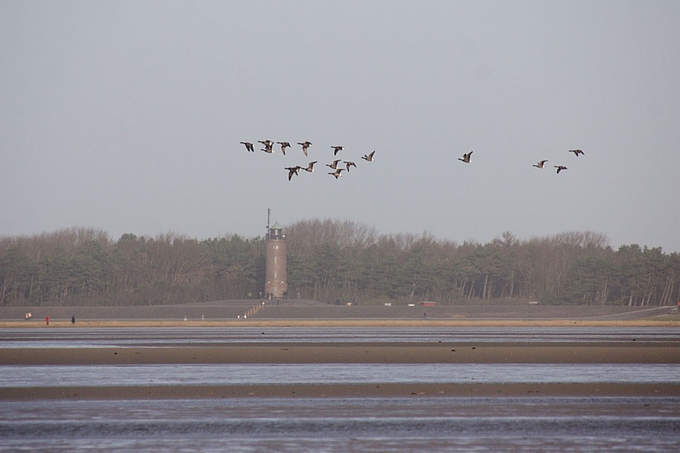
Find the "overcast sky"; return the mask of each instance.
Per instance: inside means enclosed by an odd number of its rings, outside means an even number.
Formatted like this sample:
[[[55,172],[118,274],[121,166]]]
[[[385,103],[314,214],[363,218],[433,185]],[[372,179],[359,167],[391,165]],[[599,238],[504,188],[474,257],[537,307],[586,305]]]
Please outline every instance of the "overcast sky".
[[[487,242],[509,230],[521,239],[573,231],[605,232],[612,246],[635,243],[680,252],[680,1],[244,1],[240,2],[90,1],[29,2],[0,0],[0,236],[29,235],[75,226],[103,229],[115,240],[125,233],[152,236],[170,231],[202,239],[235,233],[248,237],[264,235],[268,209],[282,226],[306,219],[350,220],[373,227],[380,233],[429,233],[442,240]],[[333,160],[332,144],[346,146],[336,157],[358,165],[336,181],[325,165]],[[263,153],[256,140],[291,141],[287,155]],[[303,172],[288,182],[285,166],[305,165],[317,159],[314,173]],[[250,154],[239,141],[254,141],[257,150]],[[474,151],[469,165],[457,160],[467,151]],[[312,141],[307,158],[297,142]],[[531,166],[541,159],[549,159],[544,170]],[[360,159],[375,149],[375,162]],[[586,155],[577,157],[568,150],[581,148]],[[558,175],[553,165],[569,168]]]

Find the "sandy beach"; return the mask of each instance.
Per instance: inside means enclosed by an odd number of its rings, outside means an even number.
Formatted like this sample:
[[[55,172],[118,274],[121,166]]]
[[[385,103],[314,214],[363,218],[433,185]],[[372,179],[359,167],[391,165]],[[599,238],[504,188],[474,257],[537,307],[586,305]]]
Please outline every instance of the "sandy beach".
[[[0,328],[20,329],[25,328],[112,328],[129,327],[134,328],[157,327],[185,327],[189,328],[212,327],[332,327],[456,327],[680,327],[680,321],[676,320],[653,319],[625,320],[581,320],[565,319],[507,320],[499,319],[471,320],[431,319],[426,320],[390,319],[333,319],[313,320],[291,319],[208,320],[204,321],[190,320],[185,321],[156,319],[152,320],[79,320],[74,326],[69,319],[61,320],[50,319],[50,324],[46,326],[45,321],[0,321]]]
[[[0,365],[117,365],[140,364],[189,364],[282,363],[517,363],[655,363],[675,364],[680,363],[680,349],[675,345],[643,345],[638,346],[620,345],[602,346],[579,343],[567,344],[544,344],[538,343],[524,346],[496,343],[475,346],[440,343],[436,345],[410,343],[399,345],[369,344],[309,344],[301,345],[285,344],[241,347],[235,346],[224,347],[102,348],[76,348],[18,349],[10,348],[0,349]]]
[[[336,364],[340,363],[415,364],[441,363],[482,364],[679,364],[680,350],[677,343],[635,341],[602,343],[576,342],[482,342],[478,344],[449,342],[407,343],[374,342],[370,343],[290,343],[265,340],[269,328],[417,328],[428,327],[451,328],[525,327],[566,328],[675,328],[680,326],[678,319],[642,318],[658,312],[620,307],[578,307],[581,318],[573,319],[573,308],[555,307],[436,307],[429,310],[430,319],[423,319],[421,311],[405,307],[340,307],[289,301],[259,312],[255,318],[236,319],[238,313],[251,308],[253,300],[166,307],[54,307],[33,309],[36,319],[28,322],[19,319],[24,311],[7,308],[0,314],[0,329],[21,329],[28,328],[60,332],[99,329],[104,333],[118,329],[173,328],[233,328],[246,327],[262,329],[263,343],[243,345],[218,343],[189,346],[179,340],[161,347],[90,347],[0,348],[0,366],[65,365],[264,364]],[[637,384],[439,384],[365,384],[187,385],[100,386],[27,388],[0,388],[0,400],[59,399],[133,399],[271,397],[302,398],[359,397],[580,396],[680,396],[680,385],[670,384],[641,385]],[[231,319],[215,319],[229,311]],[[52,318],[49,326],[42,319],[46,314]],[[78,318],[75,326],[70,322],[72,313]],[[639,319],[624,319],[634,314]]]

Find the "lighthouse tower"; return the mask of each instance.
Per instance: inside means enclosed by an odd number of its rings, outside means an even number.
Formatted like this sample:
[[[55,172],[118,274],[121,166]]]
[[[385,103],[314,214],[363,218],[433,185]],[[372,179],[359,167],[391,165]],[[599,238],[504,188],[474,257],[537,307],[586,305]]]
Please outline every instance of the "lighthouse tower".
[[[276,222],[270,229],[268,226],[266,245],[266,264],[265,293],[269,298],[281,298],[287,296],[287,267],[286,258],[287,248],[282,228]]]

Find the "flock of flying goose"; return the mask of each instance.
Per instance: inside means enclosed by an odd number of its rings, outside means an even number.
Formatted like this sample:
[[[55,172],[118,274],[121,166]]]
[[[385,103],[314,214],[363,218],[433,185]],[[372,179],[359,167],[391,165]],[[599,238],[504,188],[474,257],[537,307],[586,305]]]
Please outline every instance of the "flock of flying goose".
[[[349,172],[352,167],[357,167],[356,162],[339,159],[335,159],[330,163],[325,165],[334,171],[328,173],[337,179],[342,176],[343,171]],[[285,157],[286,153],[286,149],[292,147],[288,141],[274,142],[270,140],[258,140],[264,147],[261,151],[271,154],[274,153],[274,143],[280,145],[281,152]],[[306,167],[298,165],[290,167],[284,167],[288,172],[288,180],[290,181],[293,176],[299,175],[300,171],[314,172],[314,165],[319,161],[310,161]],[[305,156],[308,156],[309,147],[313,145],[309,140],[302,142],[298,142]],[[472,151],[463,154],[459,160],[465,163],[471,163]],[[335,145],[330,147],[333,151],[333,156],[337,156],[339,152],[345,150],[344,146]],[[239,142],[245,146],[248,152],[255,152],[254,145],[252,142]],[[361,157],[368,162],[372,162],[374,159],[375,150]],[[549,160],[545,159],[538,162],[532,166],[543,170],[547,161]],[[567,151],[577,156],[586,154],[580,149],[574,149]],[[557,174],[569,168],[563,165],[554,165]]]
[[[473,151],[467,152],[469,153],[464,153],[462,158],[457,159],[465,163],[470,163],[471,157]],[[539,163],[532,165],[535,167],[541,169],[545,168],[545,164],[549,160],[545,159],[538,162]],[[575,157],[586,154],[580,149],[569,150],[569,152],[574,153]],[[569,169],[563,165],[555,165],[556,173],[559,174],[563,170]]]
[[[345,161],[341,159],[337,159],[325,165],[334,171],[328,173],[337,179],[342,176],[343,171],[349,172],[351,167],[357,167],[356,163],[352,161]],[[287,141],[279,142],[274,142],[270,140],[258,140],[264,147],[261,151],[271,154],[274,153],[274,143],[280,145],[281,152],[285,157],[286,153],[286,148],[290,148],[291,144]],[[305,168],[299,165],[283,168],[288,171],[288,180],[290,181],[293,176],[299,175],[300,171],[314,172],[314,165],[319,161],[310,161]],[[303,153],[308,156],[309,147],[313,144],[308,141],[303,142],[298,142],[302,149]],[[255,152],[254,145],[252,142],[239,142],[245,146],[248,152]],[[335,145],[331,147],[334,156],[345,149],[344,146]],[[370,162],[374,161],[375,150],[370,153],[360,158]]]

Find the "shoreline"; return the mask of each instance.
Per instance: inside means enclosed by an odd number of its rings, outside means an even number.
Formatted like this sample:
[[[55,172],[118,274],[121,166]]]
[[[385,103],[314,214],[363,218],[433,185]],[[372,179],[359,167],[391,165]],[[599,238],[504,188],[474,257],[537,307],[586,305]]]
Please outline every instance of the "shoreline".
[[[324,342],[300,343],[277,341],[244,344],[217,343],[188,346],[179,341],[164,346],[104,347],[0,348],[0,366],[106,366],[200,364],[299,364],[328,363],[435,364],[439,363],[540,364],[680,364],[680,348],[677,342],[657,342],[637,341],[633,340],[624,342],[476,342],[424,342],[394,343],[377,341],[364,343],[355,342],[329,343]],[[680,383],[640,384],[624,383],[543,384],[539,383],[481,384],[416,383],[412,384],[301,384],[249,385],[167,385],[26,387],[0,388],[0,401],[50,400],[165,399],[257,398],[370,398],[495,397],[680,397]],[[281,321],[267,324],[246,322],[237,325],[250,327],[281,326]],[[83,322],[77,326],[59,327],[51,325],[46,328],[54,328],[56,334],[69,328],[92,327]],[[437,325],[429,320],[415,325]],[[640,322],[625,322],[628,327]],[[312,326],[323,326],[327,324],[316,322]],[[117,327],[109,324],[102,329]],[[560,325],[574,326],[574,322]],[[360,326],[373,326],[370,322]],[[413,321],[404,325],[413,326]]]
[[[116,328],[173,327],[191,327],[195,328],[206,327],[680,327],[680,321],[659,319],[623,320],[583,320],[557,319],[488,319],[468,320],[454,319],[450,320],[440,319],[417,320],[395,319],[316,319],[312,320],[298,319],[253,319],[231,320],[164,320],[160,319],[132,320],[78,320],[76,324],[72,324],[70,319],[66,320],[57,320],[51,319],[49,326],[42,320],[20,321],[0,321],[0,328]]]

